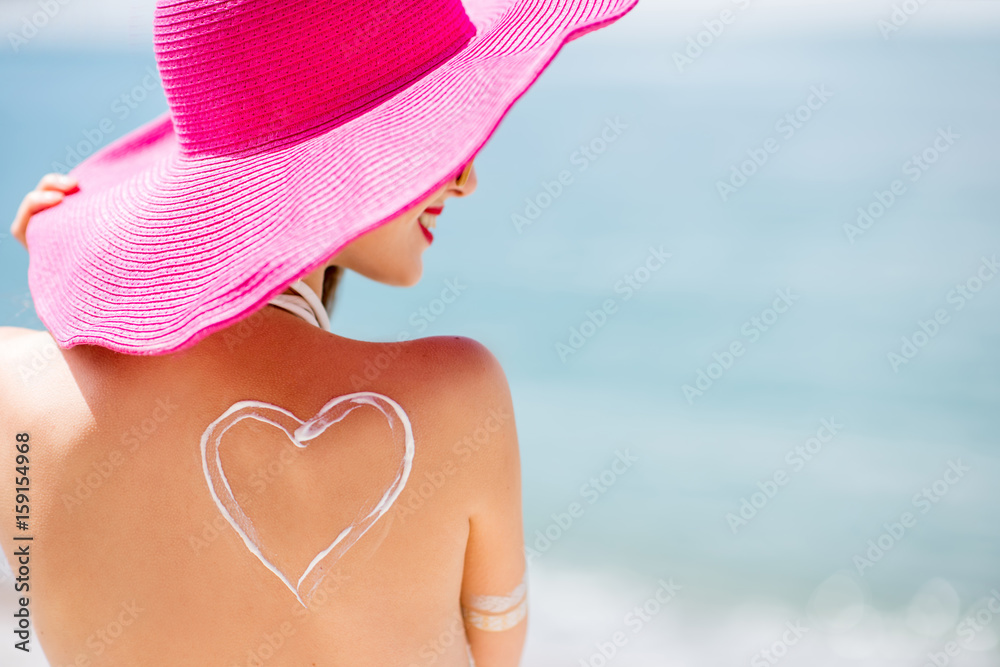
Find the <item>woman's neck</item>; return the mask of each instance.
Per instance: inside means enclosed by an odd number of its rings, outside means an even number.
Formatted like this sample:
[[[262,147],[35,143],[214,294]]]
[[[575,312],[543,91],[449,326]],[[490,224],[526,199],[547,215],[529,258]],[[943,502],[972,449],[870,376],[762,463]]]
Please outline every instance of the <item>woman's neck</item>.
[[[300,279],[307,285],[322,299],[323,297],[323,285],[326,266],[324,265]],[[286,290],[287,293],[294,293],[294,291]]]

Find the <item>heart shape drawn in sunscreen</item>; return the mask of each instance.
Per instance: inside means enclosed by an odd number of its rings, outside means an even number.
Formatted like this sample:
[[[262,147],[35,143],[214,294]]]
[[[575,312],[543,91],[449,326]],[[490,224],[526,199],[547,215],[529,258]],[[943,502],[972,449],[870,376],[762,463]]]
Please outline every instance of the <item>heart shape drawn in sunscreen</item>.
[[[404,488],[411,470],[414,453],[414,441],[411,424],[405,412],[395,401],[383,395],[371,392],[359,392],[334,398],[324,405],[314,417],[304,422],[285,409],[266,403],[249,400],[237,402],[208,426],[201,439],[203,471],[211,493],[220,511],[241,538],[248,549],[286,585],[304,607],[329,568],[317,570],[320,565],[335,563],[390,509]],[[283,572],[264,552],[261,541],[250,519],[237,501],[222,466],[220,451],[221,441],[227,431],[242,420],[249,419],[273,425],[282,431],[297,448],[304,449],[316,438],[357,408],[365,405],[374,407],[382,413],[397,439],[402,438],[403,455],[395,478],[369,513],[342,530],[328,546],[318,552],[293,585],[291,573]]]

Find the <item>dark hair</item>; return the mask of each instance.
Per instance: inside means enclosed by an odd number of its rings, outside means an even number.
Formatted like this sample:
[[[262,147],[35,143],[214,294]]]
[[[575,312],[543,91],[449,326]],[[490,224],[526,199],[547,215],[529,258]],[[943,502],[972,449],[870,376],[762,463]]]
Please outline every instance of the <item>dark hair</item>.
[[[328,315],[332,316],[335,300],[335,295],[343,275],[344,269],[338,266],[330,266],[325,269],[324,275],[321,299]]]

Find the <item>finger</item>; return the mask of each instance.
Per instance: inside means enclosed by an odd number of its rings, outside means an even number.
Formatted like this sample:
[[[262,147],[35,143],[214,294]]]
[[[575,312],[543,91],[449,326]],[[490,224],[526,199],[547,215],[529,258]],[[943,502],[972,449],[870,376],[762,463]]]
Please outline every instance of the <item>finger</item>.
[[[22,201],[11,227],[11,234],[27,248],[26,237],[26,231],[30,217],[41,211],[60,203],[64,197],[62,192],[50,190],[37,190],[29,193]]]
[[[49,173],[42,177],[35,190],[44,190],[57,191],[65,193],[69,193],[77,188],[78,183],[74,177],[67,175],[56,173]]]

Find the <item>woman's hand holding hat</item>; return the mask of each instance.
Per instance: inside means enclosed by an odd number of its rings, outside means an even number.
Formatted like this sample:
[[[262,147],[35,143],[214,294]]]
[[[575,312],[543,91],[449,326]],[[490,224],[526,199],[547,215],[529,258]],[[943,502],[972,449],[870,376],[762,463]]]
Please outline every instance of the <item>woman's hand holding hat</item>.
[[[29,220],[34,214],[51,207],[61,202],[66,194],[70,194],[77,190],[77,181],[71,176],[55,173],[51,173],[44,176],[34,190],[28,193],[22,201],[10,229],[13,236],[26,247],[26,231]]]

